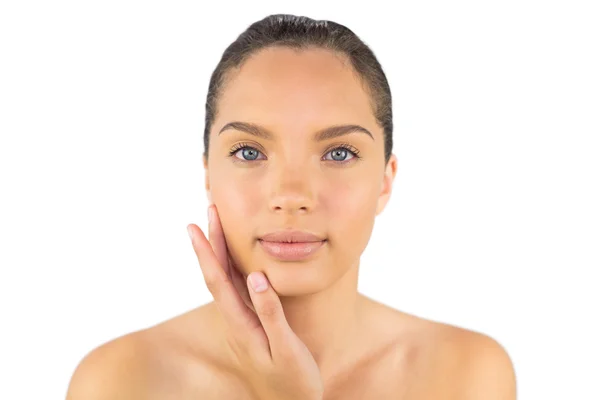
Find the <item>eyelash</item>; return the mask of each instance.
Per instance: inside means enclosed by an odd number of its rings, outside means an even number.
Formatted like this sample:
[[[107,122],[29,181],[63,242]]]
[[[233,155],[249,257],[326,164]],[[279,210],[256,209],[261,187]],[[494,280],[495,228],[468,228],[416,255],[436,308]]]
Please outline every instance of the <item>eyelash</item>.
[[[340,161],[332,160],[338,164],[344,164],[353,160],[358,160],[362,158],[360,155],[360,151],[348,143],[343,143],[331,148],[324,153],[327,154],[334,150],[340,149],[344,149],[352,154],[354,158],[349,160]],[[252,146],[246,143],[237,143],[229,152],[229,156],[232,157],[241,149],[249,148],[259,152],[261,151]],[[235,161],[244,162],[251,162],[257,160],[250,160],[238,159]],[[330,159],[326,161],[331,161]]]

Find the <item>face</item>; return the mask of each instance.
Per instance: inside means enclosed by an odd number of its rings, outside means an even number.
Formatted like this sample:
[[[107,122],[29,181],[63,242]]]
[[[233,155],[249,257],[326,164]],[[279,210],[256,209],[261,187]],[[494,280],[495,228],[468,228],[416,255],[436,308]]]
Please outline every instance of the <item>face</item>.
[[[216,118],[211,129],[208,163],[205,159],[206,185],[209,201],[216,205],[232,261],[244,275],[256,270],[263,270],[280,296],[294,296],[318,292],[333,284],[358,263],[371,235],[376,215],[382,211],[389,198],[396,169],[395,155],[384,167],[384,136],[373,115],[369,98],[347,63],[329,51],[317,49],[299,52],[283,48],[269,48],[257,53],[232,74],[219,99]],[[307,231],[326,239],[319,249],[306,258],[293,261],[281,260],[267,253],[258,239],[265,234],[284,228]],[[358,131],[334,137],[318,137],[318,133],[334,125],[357,125],[367,130],[371,135]],[[225,125],[233,121],[259,125],[270,137],[252,135],[238,125],[220,132]]]

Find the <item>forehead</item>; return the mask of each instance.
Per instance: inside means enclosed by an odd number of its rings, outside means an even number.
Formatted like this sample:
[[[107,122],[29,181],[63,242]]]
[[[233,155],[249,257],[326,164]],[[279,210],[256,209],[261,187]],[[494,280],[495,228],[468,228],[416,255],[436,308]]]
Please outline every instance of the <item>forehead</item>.
[[[299,50],[277,47],[260,50],[244,62],[240,69],[232,72],[221,94],[218,107],[218,119],[222,124],[233,119],[258,120],[289,129],[291,123],[303,127],[331,123],[348,123],[375,124],[371,104],[371,100],[352,68],[349,60],[324,49]]]

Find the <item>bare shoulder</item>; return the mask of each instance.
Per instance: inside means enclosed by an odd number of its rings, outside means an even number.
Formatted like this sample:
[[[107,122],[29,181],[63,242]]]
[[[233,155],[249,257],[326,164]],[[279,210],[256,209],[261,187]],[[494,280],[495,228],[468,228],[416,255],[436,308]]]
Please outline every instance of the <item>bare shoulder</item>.
[[[103,344],[89,352],[80,362],[72,376],[68,391],[67,400],[84,400],[154,399],[175,398],[184,399],[197,397],[200,393],[206,399],[216,398],[223,393],[219,382],[228,382],[226,372],[219,367],[218,353],[211,333],[214,328],[214,322],[211,318],[212,306],[204,305],[148,328],[127,334]]]
[[[387,330],[397,337],[397,351],[402,357],[404,368],[399,369],[399,374],[405,374],[407,370],[411,371],[410,390],[407,389],[407,398],[443,398],[467,400],[484,398],[494,400],[516,400],[516,378],[513,364],[506,350],[498,341],[486,334],[472,330],[406,313],[387,306],[373,302],[371,307],[376,310],[372,315],[378,315],[380,321],[386,321]]]
[[[141,334],[136,332],[128,334],[103,344],[86,354],[77,366],[71,378],[68,389],[67,400],[145,399],[151,399],[153,379],[151,364],[147,363],[150,354]]]
[[[503,400],[516,400],[516,378],[513,363],[506,349],[495,339],[483,333],[449,324],[413,316],[408,316],[415,321],[415,332],[419,332],[422,348],[426,348],[429,371],[429,380],[437,382],[433,387],[440,388],[440,398],[454,398],[464,400],[476,399]]]
[[[495,339],[485,334],[456,327],[459,331],[458,345],[460,349],[463,367],[461,379],[460,398],[465,400],[486,398],[492,400],[516,400],[516,376],[513,363],[506,349]]]

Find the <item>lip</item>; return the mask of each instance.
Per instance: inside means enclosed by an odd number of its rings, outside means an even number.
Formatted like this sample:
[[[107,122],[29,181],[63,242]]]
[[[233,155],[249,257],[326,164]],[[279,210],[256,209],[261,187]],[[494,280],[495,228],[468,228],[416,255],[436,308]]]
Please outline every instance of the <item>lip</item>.
[[[269,255],[282,261],[295,261],[305,259],[311,256],[326,244],[326,240],[313,241],[309,242],[295,242],[291,243],[285,242],[276,242],[259,239],[259,242],[261,246]]]
[[[303,242],[301,243],[314,242],[320,242],[326,239],[307,231],[295,230],[279,230],[260,236],[259,239],[266,242],[292,243]]]

